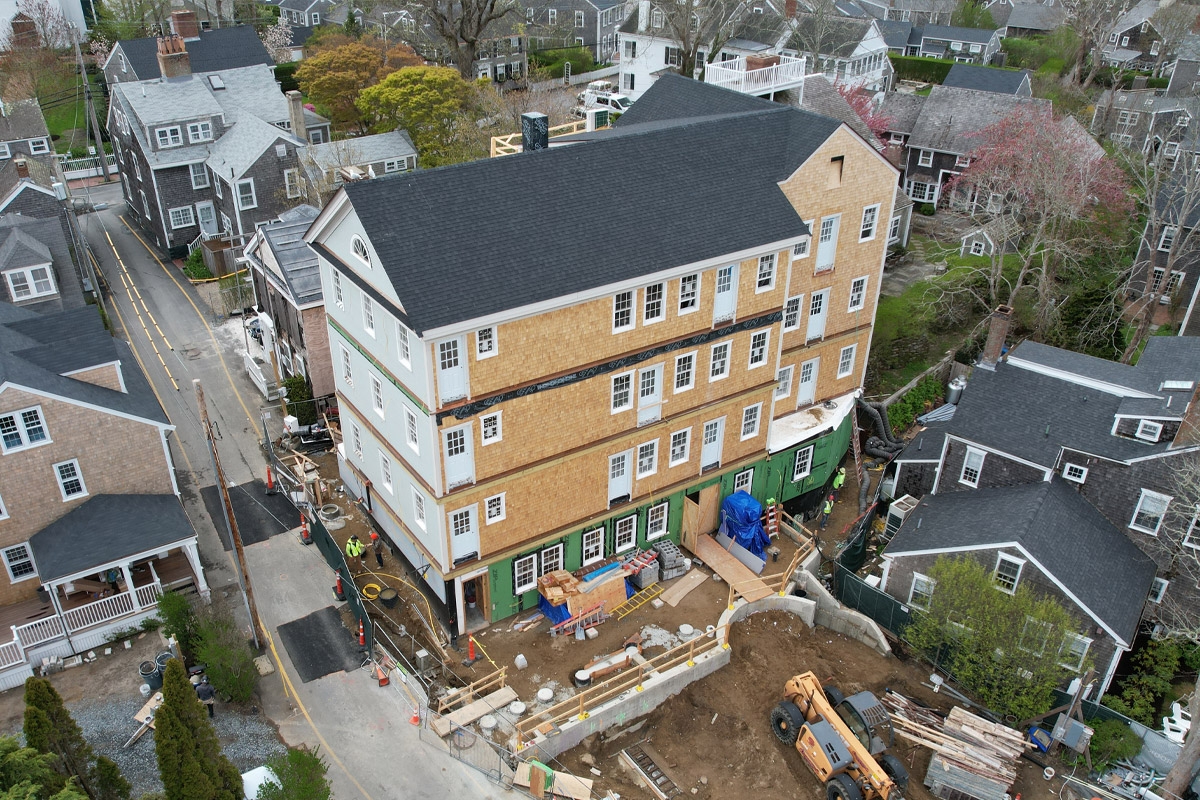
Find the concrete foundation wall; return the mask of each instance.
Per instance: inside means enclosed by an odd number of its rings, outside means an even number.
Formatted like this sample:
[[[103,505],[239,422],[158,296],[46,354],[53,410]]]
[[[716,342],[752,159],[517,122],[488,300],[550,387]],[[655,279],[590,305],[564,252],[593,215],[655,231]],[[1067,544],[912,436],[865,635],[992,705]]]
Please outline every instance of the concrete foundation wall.
[[[798,573],[808,597],[816,601],[816,624],[820,625],[857,640],[886,656],[891,654],[891,648],[882,630],[874,621],[857,611],[848,608],[839,603],[825,588],[820,581],[807,567]],[[792,591],[792,585],[789,585],[788,592]]]

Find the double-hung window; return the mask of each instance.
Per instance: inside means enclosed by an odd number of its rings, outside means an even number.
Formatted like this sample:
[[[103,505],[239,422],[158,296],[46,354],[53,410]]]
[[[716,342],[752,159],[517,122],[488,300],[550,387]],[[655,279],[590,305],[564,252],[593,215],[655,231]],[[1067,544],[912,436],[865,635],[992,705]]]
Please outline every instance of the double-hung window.
[[[619,553],[633,548],[636,543],[637,523],[637,515],[630,515],[617,520],[614,526],[614,552]]]
[[[692,352],[675,357],[674,391],[678,393],[692,388],[694,384],[695,364],[696,352]]]
[[[1092,640],[1074,633],[1069,632],[1064,637],[1063,643],[1059,650],[1058,657],[1060,665],[1076,673],[1081,670]]]
[[[1142,488],[1140,496],[1131,521],[1128,526],[1135,530],[1152,535],[1158,534],[1172,497]]]
[[[665,316],[665,283],[650,284],[644,290],[643,319],[644,325],[663,320]]]
[[[414,412],[406,407],[404,410],[405,420],[405,425],[406,443],[415,453],[419,453],[418,425],[416,416]]]
[[[255,184],[253,179],[248,179],[240,181],[236,185],[239,209],[244,210],[249,210],[257,207]]]
[[[196,190],[210,187],[210,182],[207,169],[203,163],[194,163],[190,165],[190,172],[192,188]]]
[[[582,536],[582,565],[585,566],[601,561],[604,557],[604,528],[600,528],[589,531],[585,531]]]
[[[985,452],[978,449],[967,447],[962,469],[960,475],[959,482],[972,487],[977,487],[978,485],[985,456]]]
[[[799,329],[802,312],[803,295],[798,295],[787,299],[784,306],[783,315],[783,331],[789,331]]]
[[[863,309],[865,305],[866,290],[868,278],[865,276],[855,279],[851,284],[848,308],[848,312],[855,312]]]
[[[774,288],[775,283],[776,263],[776,258],[775,254],[770,254],[759,257],[756,283],[756,292],[761,292],[768,291]]]
[[[729,372],[729,366],[730,342],[722,342],[712,346],[711,350],[710,373],[710,381],[714,381],[725,378]]]
[[[999,553],[993,575],[993,580],[996,586],[1003,591],[1010,594],[1015,593],[1024,562],[1001,553]]]
[[[380,461],[381,481],[384,487],[389,493],[393,493],[393,487],[391,462],[387,455],[382,452],[379,453]]]
[[[639,444],[637,456],[637,477],[640,479],[654,474],[657,470],[657,450],[658,440]]]
[[[284,170],[285,188],[286,195],[288,199],[293,199],[301,197],[303,193],[303,188],[300,177],[300,170],[296,168]]]
[[[537,586],[537,553],[514,559],[513,568],[514,595],[520,595],[535,590]]]
[[[743,411],[741,434],[741,440],[752,438],[758,434],[761,411],[761,403],[746,407]]]
[[[411,349],[409,337],[409,330],[404,324],[397,321],[396,331],[397,333],[397,356],[402,365],[411,369]]]
[[[686,462],[689,459],[690,439],[691,428],[672,433],[670,443],[669,466],[673,467]],[[1196,544],[1197,548],[1200,548],[1200,544]]]
[[[633,372],[627,372],[612,377],[611,409],[614,413],[632,408],[633,403],[632,396],[632,388]]]
[[[748,368],[751,369],[764,365],[767,360],[767,354],[769,339],[769,331],[759,331],[752,334],[751,341]]]
[[[918,165],[922,167],[928,167],[932,166],[933,156],[933,151],[929,150],[919,150]]]
[[[4,275],[9,287],[11,297],[16,301],[56,294],[57,291],[49,265],[28,267],[6,271]]]
[[[194,212],[192,206],[186,206],[169,209],[169,217],[172,230],[194,226],[195,222]]]
[[[353,387],[354,381],[352,362],[349,350],[344,346],[340,346],[342,371],[342,376],[344,381],[349,387]]]
[[[1167,252],[1171,250],[1174,241],[1178,230],[1176,226],[1165,226],[1161,233],[1157,249],[1160,251]]]
[[[928,610],[936,584],[934,580],[925,575],[914,572],[907,605],[924,610]]]
[[[634,291],[626,291],[614,294],[613,307],[613,333],[632,329],[634,325],[633,311]]]
[[[848,377],[853,373],[855,362],[857,344],[842,348],[840,352],[837,375],[838,379]]]
[[[669,504],[666,500],[650,507],[647,511],[646,540],[653,540],[659,538],[667,533],[667,528]]]
[[[362,308],[363,326],[366,333],[373,338],[375,338],[375,324],[374,303],[370,297],[363,293],[362,298]]]
[[[193,144],[202,142],[211,141],[213,137],[211,122],[202,122],[192,123],[187,126],[188,131],[189,143]]]
[[[46,429],[40,408],[36,407],[25,409],[0,416],[0,446],[5,454],[10,452],[50,441]]]
[[[384,403],[382,383],[379,377],[373,374],[370,375],[372,405],[374,410],[380,417],[384,417]]]
[[[795,455],[793,470],[793,482],[799,481],[806,477],[811,473],[813,453],[814,446],[811,446],[798,450]]]
[[[36,576],[36,570],[27,544],[22,543],[3,550],[5,565],[10,577],[11,582],[15,583]]]
[[[684,275],[680,278],[679,301],[679,313],[682,314],[694,311],[698,308],[699,284],[699,274]]]
[[[874,239],[876,231],[880,206],[881,205],[877,204],[863,208],[859,242],[868,241]]]
[[[181,130],[179,126],[170,126],[156,129],[156,137],[159,148],[165,148],[178,146],[183,143]]]
[[[68,461],[55,464],[53,467],[64,502],[74,498],[86,496],[87,492],[80,468],[78,460],[73,459]]]
[[[782,399],[790,396],[794,367],[790,365],[782,368],[777,371],[777,383],[774,395],[775,399]]]

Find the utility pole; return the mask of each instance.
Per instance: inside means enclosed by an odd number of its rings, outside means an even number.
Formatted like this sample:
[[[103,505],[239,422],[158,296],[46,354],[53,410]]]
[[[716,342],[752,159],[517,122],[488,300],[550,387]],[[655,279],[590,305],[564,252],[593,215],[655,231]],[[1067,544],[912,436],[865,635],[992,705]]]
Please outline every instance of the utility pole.
[[[261,624],[253,594],[250,578],[246,564],[244,548],[231,503],[225,478],[213,437],[200,379],[194,379],[193,384],[195,391],[203,434],[208,444],[210,456],[216,479],[217,487],[221,497],[223,514],[227,530],[232,540],[239,570],[238,575],[239,583],[250,619],[255,649],[259,649],[259,631]]]
[[[109,173],[106,155],[104,151],[100,128],[96,115],[92,95],[91,83],[83,60],[79,43],[79,29],[73,29],[73,44],[81,77],[84,82],[86,110],[89,116],[96,145],[97,155],[103,179],[106,184],[112,180]]]

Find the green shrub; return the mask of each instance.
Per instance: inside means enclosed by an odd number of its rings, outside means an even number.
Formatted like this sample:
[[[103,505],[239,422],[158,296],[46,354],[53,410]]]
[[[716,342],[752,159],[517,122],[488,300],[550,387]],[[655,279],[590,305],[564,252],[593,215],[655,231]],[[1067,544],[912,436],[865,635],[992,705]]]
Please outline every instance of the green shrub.
[[[208,268],[204,263],[202,249],[198,247],[187,256],[183,270],[184,274],[191,279],[196,280],[210,279],[214,277]]]
[[[267,765],[279,780],[279,785],[266,783],[259,790],[256,800],[329,800],[332,794],[330,785],[326,776],[328,766],[319,755],[319,751],[310,752],[302,749],[289,748],[286,753],[277,755],[268,760]]]
[[[923,203],[919,208],[919,213],[925,216],[933,216],[936,211],[935,205],[928,203]]]
[[[280,88],[282,92],[295,91],[300,91],[299,83],[294,76],[300,62],[291,62],[289,63],[277,64],[274,68],[275,79],[280,83]]]
[[[935,376],[928,376],[902,397],[892,403],[888,408],[888,421],[894,431],[902,432],[908,429],[919,415],[927,410],[926,403],[931,408],[938,404],[944,399],[945,389],[940,379]]]
[[[530,68],[543,70],[550,79],[564,77],[564,64],[570,61],[572,76],[588,72],[595,68],[595,62],[590,50],[580,47],[532,52],[529,54]]]
[[[191,656],[197,641],[197,619],[194,608],[188,598],[174,591],[167,591],[160,597],[158,607],[158,616],[161,621],[164,634],[176,639],[185,657]]]
[[[1051,76],[1055,77],[1060,76],[1066,67],[1065,60],[1056,57],[1047,60],[1042,66],[1038,68],[1037,73],[1041,75]]]
[[[206,674],[215,689],[235,703],[245,703],[250,701],[254,694],[259,676],[253,654],[242,632],[228,615],[212,612],[198,623],[196,658],[206,665]]]
[[[935,83],[942,83],[955,62],[948,60],[923,57],[888,55],[895,71],[897,80],[906,80]]]
[[[1097,772],[1103,772],[1107,766],[1121,760],[1131,759],[1139,753],[1142,747],[1142,741],[1135,732],[1120,720],[1094,720],[1090,724],[1094,731],[1089,744],[1089,751],[1092,761],[1092,769]]]
[[[317,413],[315,405],[312,401],[312,393],[307,381],[303,376],[295,375],[283,379],[282,384],[287,390],[286,400],[289,413],[295,416],[301,425],[310,425],[317,422]]]

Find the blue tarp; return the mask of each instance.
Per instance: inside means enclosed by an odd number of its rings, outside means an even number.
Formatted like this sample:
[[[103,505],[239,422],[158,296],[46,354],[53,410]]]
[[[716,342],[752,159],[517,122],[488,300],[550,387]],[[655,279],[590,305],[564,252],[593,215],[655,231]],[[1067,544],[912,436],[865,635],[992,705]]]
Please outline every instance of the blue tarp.
[[[757,557],[765,559],[765,549],[769,544],[769,537],[762,525],[761,518],[763,511],[761,504],[745,491],[738,491],[725,499],[722,504],[722,515],[726,533],[739,545]]]
[[[552,605],[548,600],[539,593],[538,606],[539,610],[550,620],[552,626],[566,621],[570,618],[570,614],[567,604],[556,606]],[[627,598],[632,596],[635,592],[632,584],[627,580],[625,580],[625,592]],[[611,609],[606,609],[606,611],[611,611]],[[619,566],[618,563],[613,566]]]

